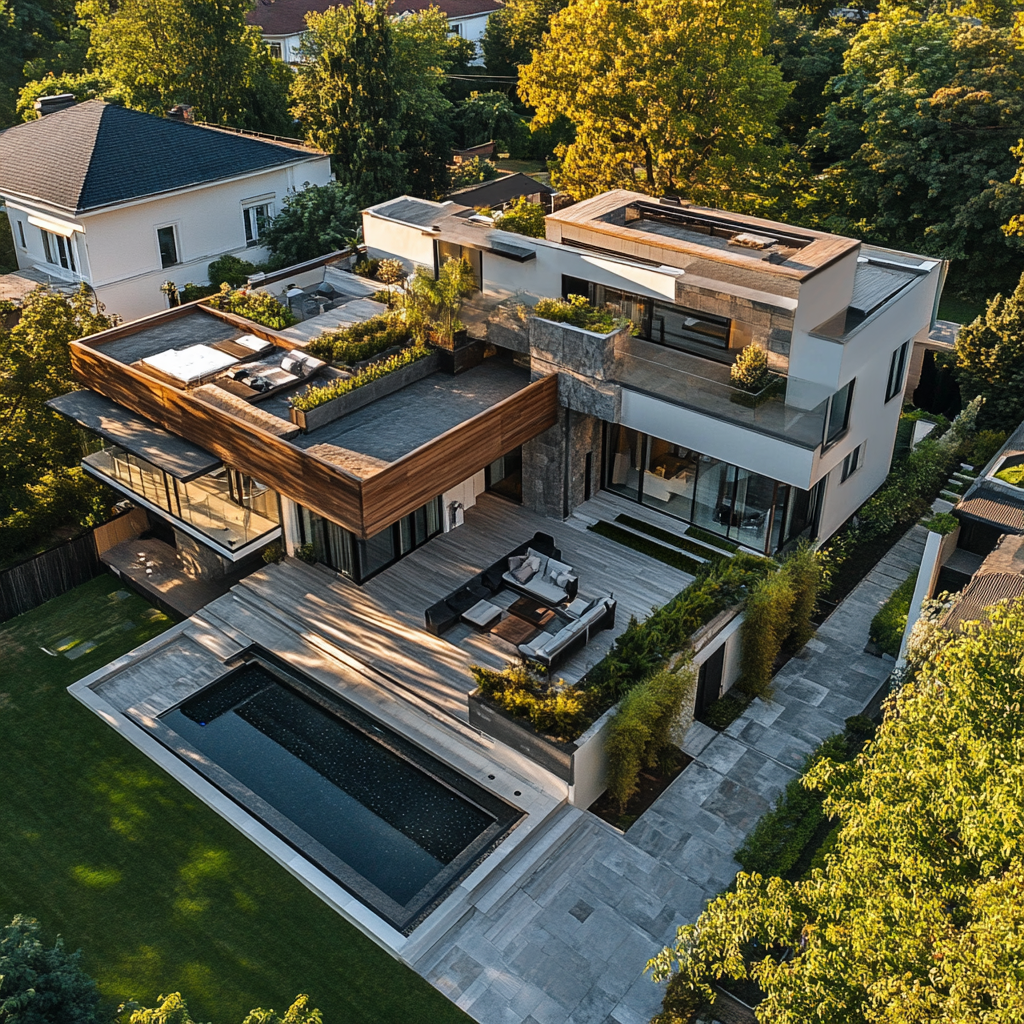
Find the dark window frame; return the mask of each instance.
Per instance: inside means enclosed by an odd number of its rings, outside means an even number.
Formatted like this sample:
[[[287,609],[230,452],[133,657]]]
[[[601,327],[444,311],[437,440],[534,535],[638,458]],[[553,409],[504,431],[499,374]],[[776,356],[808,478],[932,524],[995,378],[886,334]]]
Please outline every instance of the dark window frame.
[[[893,352],[891,358],[885,396],[885,403],[889,402],[898,395],[902,393],[904,387],[910,341],[906,341]]]
[[[829,398],[827,411],[823,428],[822,451],[828,450],[841,440],[849,430],[849,426],[856,379],[852,379]],[[833,427],[833,415],[837,398],[846,391],[845,406],[843,410],[843,417],[841,426]]]
[[[843,459],[840,483],[845,483],[863,464],[863,451],[865,443],[861,442]]]
[[[156,228],[158,250],[160,257],[162,270],[173,266],[180,265],[181,261],[176,229],[174,225],[164,225]],[[160,236],[162,232],[169,232],[174,259],[170,260],[166,259],[165,247]]]

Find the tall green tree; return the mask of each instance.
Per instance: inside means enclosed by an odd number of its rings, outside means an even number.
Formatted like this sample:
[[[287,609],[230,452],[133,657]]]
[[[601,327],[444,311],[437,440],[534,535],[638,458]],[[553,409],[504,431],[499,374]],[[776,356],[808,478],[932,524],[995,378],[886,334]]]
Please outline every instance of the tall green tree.
[[[489,16],[482,43],[484,61],[488,71],[491,75],[512,76],[518,74],[518,67],[531,62],[533,51],[539,47],[544,33],[548,30],[551,18],[566,6],[567,0],[505,0],[500,9]]]
[[[40,937],[41,928],[38,921],[18,914],[7,927],[0,929],[0,1021],[9,1024],[105,1024],[110,1016],[99,1011],[99,997],[95,983],[80,966],[81,952],[68,953],[59,937],[52,947],[45,946]]]
[[[271,252],[273,265],[283,267],[306,261],[346,247],[350,239],[355,236],[359,220],[356,204],[348,188],[336,182],[320,186],[305,184],[302,191],[289,193],[284,200],[282,208],[264,234],[262,239]]]
[[[447,167],[453,136],[447,122],[451,104],[444,94],[444,76],[456,51],[448,39],[446,18],[435,8],[394,20],[389,14],[389,0],[356,0],[348,7],[337,7],[307,17],[309,29],[303,44],[304,59],[293,91],[294,109],[310,142],[333,154],[336,178],[350,189],[361,207],[408,192],[434,199],[448,189]]]
[[[245,21],[251,4],[244,0],[83,0],[78,9],[90,31],[92,67],[118,92],[127,106],[159,115],[178,102],[192,105],[198,120],[284,135],[291,134],[291,121],[287,113],[287,96],[292,74],[285,64],[272,58],[259,30]]]
[[[860,28],[845,56],[843,71],[828,86],[835,98],[824,113],[821,130],[811,132],[809,145],[819,150],[828,166],[820,194],[821,226],[871,241],[953,261],[953,287],[961,292],[985,295],[1014,285],[1024,262],[1022,241],[999,231],[1022,207],[1022,193],[1010,183],[1017,166],[1010,148],[1024,135],[1024,52],[1009,29],[980,25],[942,13],[922,14],[907,8],[883,6],[879,16]]]
[[[956,357],[955,372],[962,395],[982,395],[985,400],[978,417],[981,427],[1012,431],[1024,418],[1024,274],[1016,288],[1009,296],[997,294],[988,304],[985,314],[961,328],[956,341]]]
[[[529,127],[505,94],[500,92],[474,93],[457,106],[453,114],[459,145],[463,148],[475,146],[491,140],[497,143],[499,152],[509,152],[513,159],[528,158],[531,146]]]
[[[649,964],[658,978],[679,973],[678,985],[713,999],[712,979],[752,977],[766,995],[756,1010],[762,1024],[919,1024],[1000,1024],[1024,1019],[1024,723],[1019,707],[1024,659],[1024,605],[990,610],[991,628],[972,626],[944,643],[935,638],[930,655],[893,699],[875,739],[852,762],[818,761],[805,778],[806,786],[825,793],[825,811],[842,825],[825,867],[796,882],[740,873],[734,890],[712,901],[696,923],[680,928],[676,943]]]
[[[770,0],[738,4],[728,0],[574,0],[554,17],[530,64],[521,69],[520,97],[538,111],[534,122],[541,127],[564,115],[576,126],[576,140],[559,148],[558,185],[579,199],[613,188],[631,188],[658,194],[673,192],[720,206],[750,208],[777,170],[782,156],[774,142],[775,120],[790,94],[778,68],[765,52],[774,13]]]

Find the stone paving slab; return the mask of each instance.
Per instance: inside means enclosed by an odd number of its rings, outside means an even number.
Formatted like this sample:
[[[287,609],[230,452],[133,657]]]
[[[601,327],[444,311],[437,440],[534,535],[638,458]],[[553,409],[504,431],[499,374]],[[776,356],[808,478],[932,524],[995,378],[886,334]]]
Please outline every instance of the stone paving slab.
[[[926,533],[920,526],[913,528],[835,611],[800,655],[786,664],[775,677],[771,699],[754,701],[725,732],[708,735],[705,726],[695,727],[693,741],[683,739],[696,758],[624,835],[588,813],[567,807],[558,813],[573,818],[564,833],[506,894],[491,903],[483,893],[480,903],[412,964],[420,973],[481,1024],[646,1024],[659,1007],[662,991],[642,973],[647,960],[673,939],[679,925],[696,920],[707,901],[730,884],[739,868],[733,856],[747,834],[802,767],[808,753],[868,705],[889,674],[893,662],[864,654],[871,617],[920,560]]]

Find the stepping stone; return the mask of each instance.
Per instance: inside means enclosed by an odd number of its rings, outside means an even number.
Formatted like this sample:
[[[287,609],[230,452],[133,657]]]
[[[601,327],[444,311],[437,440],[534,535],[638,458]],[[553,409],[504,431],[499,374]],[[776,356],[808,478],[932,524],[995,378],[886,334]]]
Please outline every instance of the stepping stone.
[[[92,651],[98,646],[94,641],[86,641],[64,652],[66,658],[70,660],[76,660],[82,656]]]

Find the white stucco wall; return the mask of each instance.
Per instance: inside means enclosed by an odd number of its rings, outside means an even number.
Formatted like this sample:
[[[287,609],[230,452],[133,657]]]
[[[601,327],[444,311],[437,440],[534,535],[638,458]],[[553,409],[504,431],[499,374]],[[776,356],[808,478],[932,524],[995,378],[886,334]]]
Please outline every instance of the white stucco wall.
[[[109,311],[129,321],[167,308],[167,300],[159,288],[168,280],[179,286],[207,281],[207,264],[227,252],[258,263],[268,255],[261,246],[246,246],[242,209],[251,202],[267,203],[278,212],[289,189],[301,190],[305,183],[323,185],[331,180],[329,157],[314,156],[295,163],[138,202],[87,212],[74,219],[48,214],[50,218],[74,229],[80,272]],[[28,210],[12,207],[12,220],[25,219],[27,250],[18,250],[20,267],[36,266],[68,279],[72,276],[45,262],[40,228],[27,223]],[[171,225],[175,227],[179,264],[162,268],[156,228]],[[32,211],[36,220],[46,211]],[[15,225],[16,241],[21,241]]]

